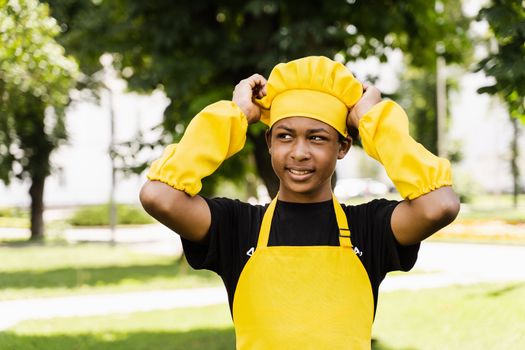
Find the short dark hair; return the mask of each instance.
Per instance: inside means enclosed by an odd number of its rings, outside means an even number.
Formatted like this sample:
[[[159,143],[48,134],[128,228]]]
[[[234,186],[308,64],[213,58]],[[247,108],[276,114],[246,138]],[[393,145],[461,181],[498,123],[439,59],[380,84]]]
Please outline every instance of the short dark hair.
[[[357,140],[359,133],[358,129],[354,127],[350,127],[348,130],[349,135],[352,139],[353,140]]]
[[[348,129],[348,136],[351,140],[352,142],[358,138],[358,130],[355,128],[352,127]],[[346,140],[348,138],[338,132],[338,140],[340,143]]]

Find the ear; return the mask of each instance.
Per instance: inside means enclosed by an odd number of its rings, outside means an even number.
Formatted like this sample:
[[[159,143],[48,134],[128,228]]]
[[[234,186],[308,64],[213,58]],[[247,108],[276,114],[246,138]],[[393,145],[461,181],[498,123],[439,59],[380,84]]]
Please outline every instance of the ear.
[[[348,136],[343,139],[340,140],[339,143],[340,144],[338,154],[338,159],[343,159],[346,155],[350,149],[352,145],[353,140],[352,139],[350,136]]]
[[[268,148],[269,153],[271,154],[271,142],[272,130],[271,128],[265,131],[265,137]]]

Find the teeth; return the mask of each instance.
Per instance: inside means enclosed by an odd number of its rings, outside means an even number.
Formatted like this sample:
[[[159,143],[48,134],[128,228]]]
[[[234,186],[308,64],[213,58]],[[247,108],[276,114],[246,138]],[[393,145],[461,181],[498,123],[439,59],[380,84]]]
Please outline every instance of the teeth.
[[[305,175],[309,173],[311,172],[307,170],[301,170],[303,171],[299,170],[289,169],[290,172],[295,175]]]

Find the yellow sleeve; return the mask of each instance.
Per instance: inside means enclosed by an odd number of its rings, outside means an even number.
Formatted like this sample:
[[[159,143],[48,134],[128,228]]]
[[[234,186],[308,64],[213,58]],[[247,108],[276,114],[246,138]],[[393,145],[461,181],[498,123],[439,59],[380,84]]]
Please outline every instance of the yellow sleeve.
[[[397,103],[387,100],[376,105],[359,120],[359,132],[365,152],[378,161],[384,166],[388,175],[403,198],[413,199],[443,186],[452,185],[451,168],[448,160],[434,155],[413,139],[409,134],[409,125],[406,113]]]
[[[192,119],[179,143],[167,146],[160,158],[153,162],[147,175],[149,179],[163,182],[192,196],[196,195],[202,188],[202,178],[211,175],[220,165],[226,159],[232,156],[243,148],[246,140],[246,133],[248,124],[246,117],[239,107],[231,101],[220,101],[206,107]]]

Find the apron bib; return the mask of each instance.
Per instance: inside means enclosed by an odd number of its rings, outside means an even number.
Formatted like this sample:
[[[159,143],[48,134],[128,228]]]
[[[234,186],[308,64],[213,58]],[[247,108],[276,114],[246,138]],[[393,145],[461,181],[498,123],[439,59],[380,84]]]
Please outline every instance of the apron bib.
[[[276,198],[271,202],[263,218],[256,249],[241,273],[234,296],[233,307],[233,317],[236,334],[237,349],[370,349],[374,306],[373,296],[368,274],[352,248],[346,215],[334,196],[333,202],[340,234],[340,246],[267,246],[272,219],[276,204]]]

